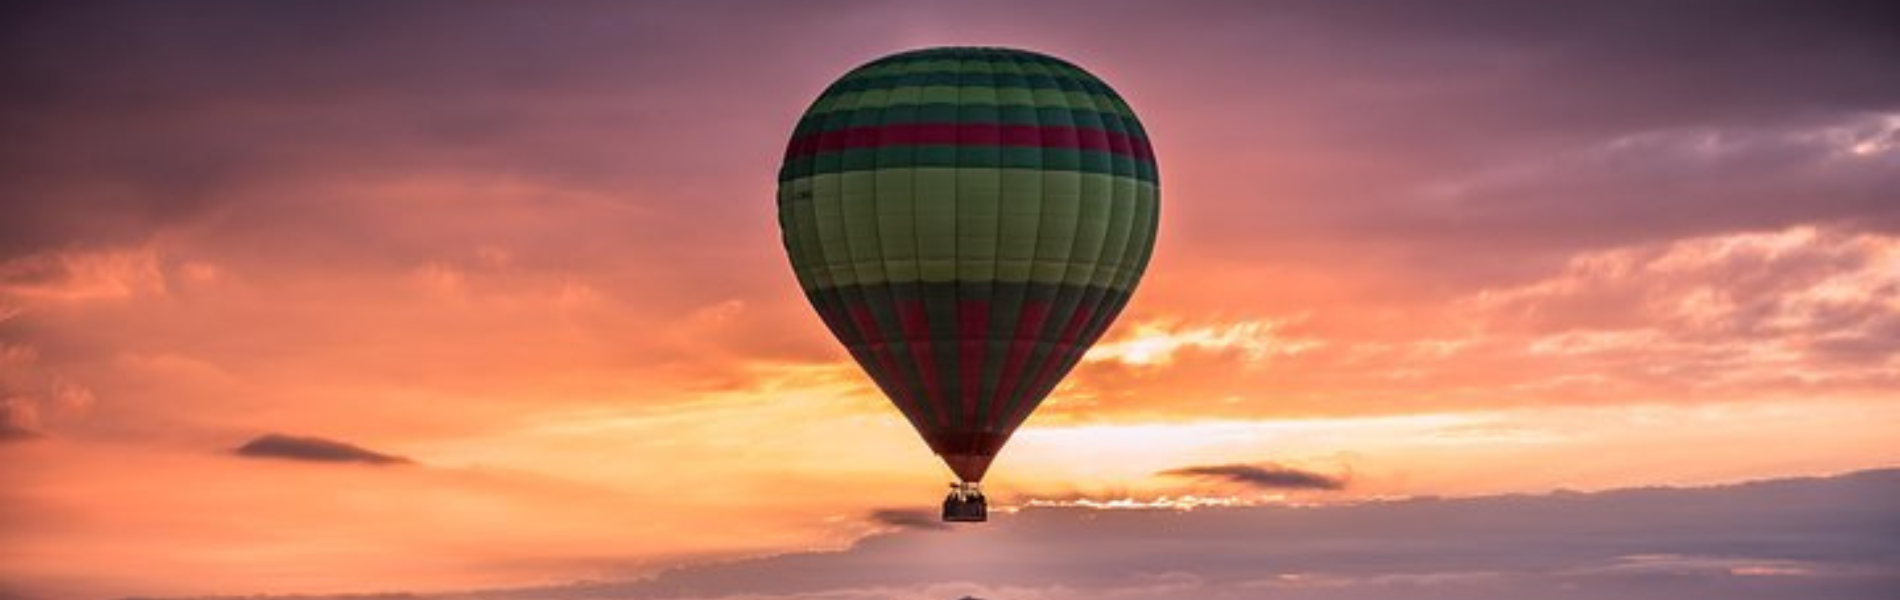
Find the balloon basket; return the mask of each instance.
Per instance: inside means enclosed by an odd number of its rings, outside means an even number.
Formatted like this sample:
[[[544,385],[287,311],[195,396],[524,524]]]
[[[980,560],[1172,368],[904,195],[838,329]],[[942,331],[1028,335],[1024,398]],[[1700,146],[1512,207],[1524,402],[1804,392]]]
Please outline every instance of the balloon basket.
[[[943,502],[942,521],[947,522],[987,522],[987,503],[978,483],[972,482],[950,483],[952,490]]]

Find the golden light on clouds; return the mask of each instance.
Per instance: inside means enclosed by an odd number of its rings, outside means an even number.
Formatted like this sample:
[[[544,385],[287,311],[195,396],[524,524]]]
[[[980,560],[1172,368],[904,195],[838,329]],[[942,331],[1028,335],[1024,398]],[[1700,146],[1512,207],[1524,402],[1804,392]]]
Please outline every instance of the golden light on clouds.
[[[1123,329],[1133,331],[1117,339],[1097,344],[1084,358],[1088,361],[1114,361],[1137,367],[1164,366],[1172,362],[1176,353],[1185,350],[1208,352],[1236,351],[1252,362],[1265,361],[1280,355],[1294,355],[1317,347],[1323,343],[1314,339],[1289,338],[1275,334],[1287,321],[1298,321],[1296,317],[1285,321],[1255,320],[1209,325],[1189,326],[1176,323],[1155,321],[1125,325]]]
[[[24,460],[5,475],[13,505],[85,516],[20,526],[4,554],[9,569],[84,589],[239,590],[262,577],[278,590],[329,590],[338,568],[426,587],[515,583],[550,572],[557,578],[629,576],[681,559],[839,546],[877,527],[865,514],[928,501],[949,475],[790,294],[698,299],[650,312],[635,295],[585,271],[538,272],[512,249],[472,244],[466,253],[327,280],[327,304],[305,299],[312,285],[222,259],[167,245],[30,255],[7,262],[5,299],[34,335],[14,336],[0,356],[8,428],[32,436],[5,449]],[[1882,386],[1900,367],[1891,355],[1864,354],[1895,313],[1896,238],[1803,225],[1579,253],[1551,273],[1418,309],[1435,322],[1386,329],[1351,305],[1230,318],[1193,317],[1150,302],[1110,335],[1009,446],[989,483],[1001,506],[1164,508],[1353,502],[1373,498],[1723,481],[1775,473],[1839,472],[1886,458],[1900,414]],[[229,449],[263,432],[333,435],[416,463],[372,468],[236,458]],[[1282,489],[1233,480],[1168,476],[1173,469],[1264,465],[1343,480],[1344,489]],[[75,361],[52,335],[114,348],[101,323],[138,335],[110,351]],[[246,577],[177,579],[173,576],[240,567]],[[103,564],[120,579],[92,580]],[[129,512],[119,498],[146,499]]]

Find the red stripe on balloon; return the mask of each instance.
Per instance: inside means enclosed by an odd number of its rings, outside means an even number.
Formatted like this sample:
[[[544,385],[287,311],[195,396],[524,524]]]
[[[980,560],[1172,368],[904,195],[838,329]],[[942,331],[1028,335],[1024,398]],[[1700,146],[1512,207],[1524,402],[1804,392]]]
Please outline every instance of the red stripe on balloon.
[[[871,349],[885,378],[895,378],[901,373],[897,369],[896,359],[888,343],[888,337],[869,309],[861,298],[854,301],[847,300],[849,316],[860,333],[862,343]],[[895,379],[890,383],[898,383]]]
[[[987,332],[989,323],[990,301],[970,299],[958,301],[959,373],[962,409],[967,423],[976,419],[978,398],[981,388],[981,372],[987,353]]]
[[[953,422],[948,413],[930,340],[928,319],[921,299],[896,300],[895,306],[903,336],[908,341],[928,402],[938,414],[939,422],[947,425]]]
[[[1027,398],[1033,398],[1050,392],[1067,370],[1066,368],[1071,353],[1079,351],[1078,344],[1085,330],[1085,326],[1093,315],[1095,307],[1085,303],[1077,306],[1063,327],[1048,357],[1031,379]],[[1011,423],[1018,422],[1023,419],[1035,408],[1036,402],[1020,402],[1011,415]]]
[[[1016,390],[1029,355],[1033,350],[1038,333],[1042,328],[1052,308],[1052,301],[1045,299],[1026,299],[1020,311],[1017,326],[1012,338],[1002,371],[999,376],[999,384],[995,393],[998,400],[1004,400],[1019,395]],[[1009,422],[993,412],[990,425],[997,427],[1006,426]]]
[[[788,159],[841,150],[914,145],[991,145],[1016,147],[1070,148],[1114,153],[1152,161],[1152,149],[1146,140],[1100,129],[1056,126],[1007,125],[988,123],[908,123],[848,128],[807,134],[794,139],[788,151]]]

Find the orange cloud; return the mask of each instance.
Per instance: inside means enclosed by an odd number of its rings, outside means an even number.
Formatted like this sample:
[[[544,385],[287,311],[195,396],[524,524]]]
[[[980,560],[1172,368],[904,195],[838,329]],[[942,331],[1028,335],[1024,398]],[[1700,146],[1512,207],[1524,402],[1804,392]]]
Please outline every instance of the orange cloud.
[[[51,251],[7,258],[0,262],[0,323],[36,305],[128,298],[145,294],[163,295],[166,291],[166,279],[160,268],[160,259],[155,249],[149,246],[141,248],[109,249],[85,251]]]

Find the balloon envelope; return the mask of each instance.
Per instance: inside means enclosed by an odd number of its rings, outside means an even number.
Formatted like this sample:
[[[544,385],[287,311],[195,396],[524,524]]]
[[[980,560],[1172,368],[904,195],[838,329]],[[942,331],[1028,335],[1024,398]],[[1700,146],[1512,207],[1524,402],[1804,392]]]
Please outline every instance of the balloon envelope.
[[[799,283],[826,325],[928,443],[963,481],[980,482],[999,449],[1124,308],[1150,258],[1159,214],[1157,170],[1148,136],[1125,101],[1100,80],[1070,63],[1037,53],[999,48],[935,48],[894,54],[855,68],[831,85],[808,109],[793,133],[779,177],[778,205],[783,241]]]

